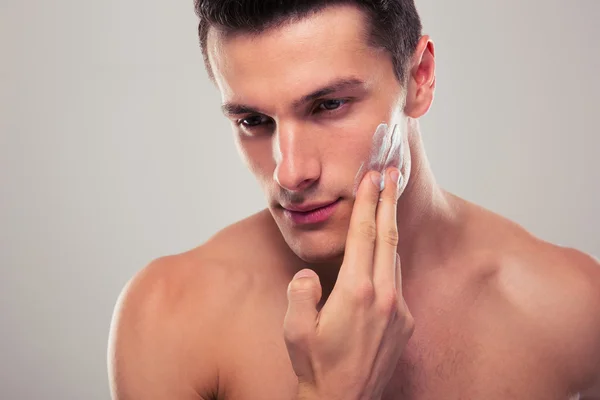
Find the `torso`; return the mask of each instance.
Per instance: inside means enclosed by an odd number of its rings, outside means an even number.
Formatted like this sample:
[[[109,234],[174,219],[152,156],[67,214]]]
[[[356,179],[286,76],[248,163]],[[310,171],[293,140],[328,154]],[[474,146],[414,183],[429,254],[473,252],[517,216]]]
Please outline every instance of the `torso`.
[[[510,312],[508,306],[495,303],[494,294],[475,288],[466,288],[459,285],[446,293],[431,297],[425,301],[415,300],[417,292],[406,299],[415,318],[416,329],[403,354],[394,377],[384,395],[383,400],[467,399],[506,400],[511,399],[534,400],[569,400],[568,388],[563,386],[543,348],[536,348],[535,338],[515,330],[508,316],[501,316]],[[286,304],[284,295],[265,296],[257,291],[256,301],[246,304],[245,310],[255,310],[237,323],[235,330],[238,341],[227,344],[229,360],[235,360],[224,373],[232,378],[228,383],[225,399],[294,399],[295,379],[284,344],[282,327]],[[279,292],[284,292],[286,287],[281,287]]]
[[[506,291],[506,282],[518,278],[503,270],[502,262],[495,262],[493,256],[460,261],[462,265],[449,265],[434,272],[404,282],[404,296],[415,321],[415,331],[403,353],[395,373],[381,400],[454,400],[464,399],[509,400],[560,400],[577,399],[561,374],[560,361],[527,320],[527,309],[520,308]],[[269,400],[294,399],[296,379],[288,357],[283,338],[283,322],[287,305],[286,291],[291,275],[281,269],[277,262],[251,261],[246,253],[244,269],[232,265],[231,272],[242,275],[231,289],[236,298],[227,317],[227,332],[215,332],[215,337],[219,342],[219,399],[250,400],[254,399]]]

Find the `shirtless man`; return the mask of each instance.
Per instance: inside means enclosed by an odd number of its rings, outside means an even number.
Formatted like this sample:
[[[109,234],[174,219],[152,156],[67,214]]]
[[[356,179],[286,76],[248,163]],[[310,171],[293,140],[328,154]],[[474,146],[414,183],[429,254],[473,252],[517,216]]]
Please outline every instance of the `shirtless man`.
[[[360,400],[539,400],[600,399],[600,267],[595,259],[576,250],[552,245],[530,235],[516,224],[443,190],[435,181],[423,147],[418,121],[430,109],[435,89],[435,49],[429,37],[421,34],[421,25],[412,0],[327,2],[323,1],[203,0],[196,5],[200,20],[200,35],[209,73],[221,92],[226,116],[231,119],[238,148],[268,198],[268,208],[221,231],[193,250],[155,259],[128,282],[117,303],[110,333],[109,372],[113,399]],[[404,146],[403,162],[385,169],[385,184],[382,192],[376,170],[365,174],[355,195],[354,186],[359,165],[369,158],[373,133],[380,123],[402,123]]]

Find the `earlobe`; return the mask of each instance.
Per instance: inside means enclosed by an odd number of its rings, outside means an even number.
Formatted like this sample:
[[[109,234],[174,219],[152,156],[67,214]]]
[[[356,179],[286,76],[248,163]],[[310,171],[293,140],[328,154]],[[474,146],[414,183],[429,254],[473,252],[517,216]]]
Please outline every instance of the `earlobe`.
[[[408,98],[404,109],[404,113],[410,118],[417,119],[421,117],[426,114],[429,110],[433,101],[433,90],[424,90],[422,86],[422,88],[416,90],[416,95],[409,99]]]

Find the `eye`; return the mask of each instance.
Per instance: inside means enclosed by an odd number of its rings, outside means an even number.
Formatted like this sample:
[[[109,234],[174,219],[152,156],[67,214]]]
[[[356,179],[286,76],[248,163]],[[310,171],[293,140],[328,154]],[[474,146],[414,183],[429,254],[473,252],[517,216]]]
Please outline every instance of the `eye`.
[[[268,123],[270,120],[269,118],[263,115],[254,115],[241,119],[237,124],[242,125],[249,128],[259,126],[259,125]]]
[[[344,105],[347,101],[346,100],[338,99],[329,99],[331,100],[326,100],[321,103],[316,108],[320,111],[334,111],[338,109]]]

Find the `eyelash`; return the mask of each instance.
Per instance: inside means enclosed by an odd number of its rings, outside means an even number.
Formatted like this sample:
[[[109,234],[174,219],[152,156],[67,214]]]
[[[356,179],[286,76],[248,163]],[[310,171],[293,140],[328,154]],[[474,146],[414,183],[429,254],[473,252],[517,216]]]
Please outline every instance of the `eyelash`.
[[[319,109],[318,113],[326,113],[333,114],[339,111],[344,108],[350,100],[348,99],[326,99],[319,103],[315,109]],[[251,115],[237,121],[237,125],[242,127],[246,129],[252,129],[260,127],[265,124],[262,122],[266,119],[269,123],[271,120],[267,117],[258,114],[256,115]],[[319,108],[327,102],[338,102],[341,104],[336,108],[331,110]],[[261,121],[256,125],[247,125],[243,122],[255,117],[260,117]]]

